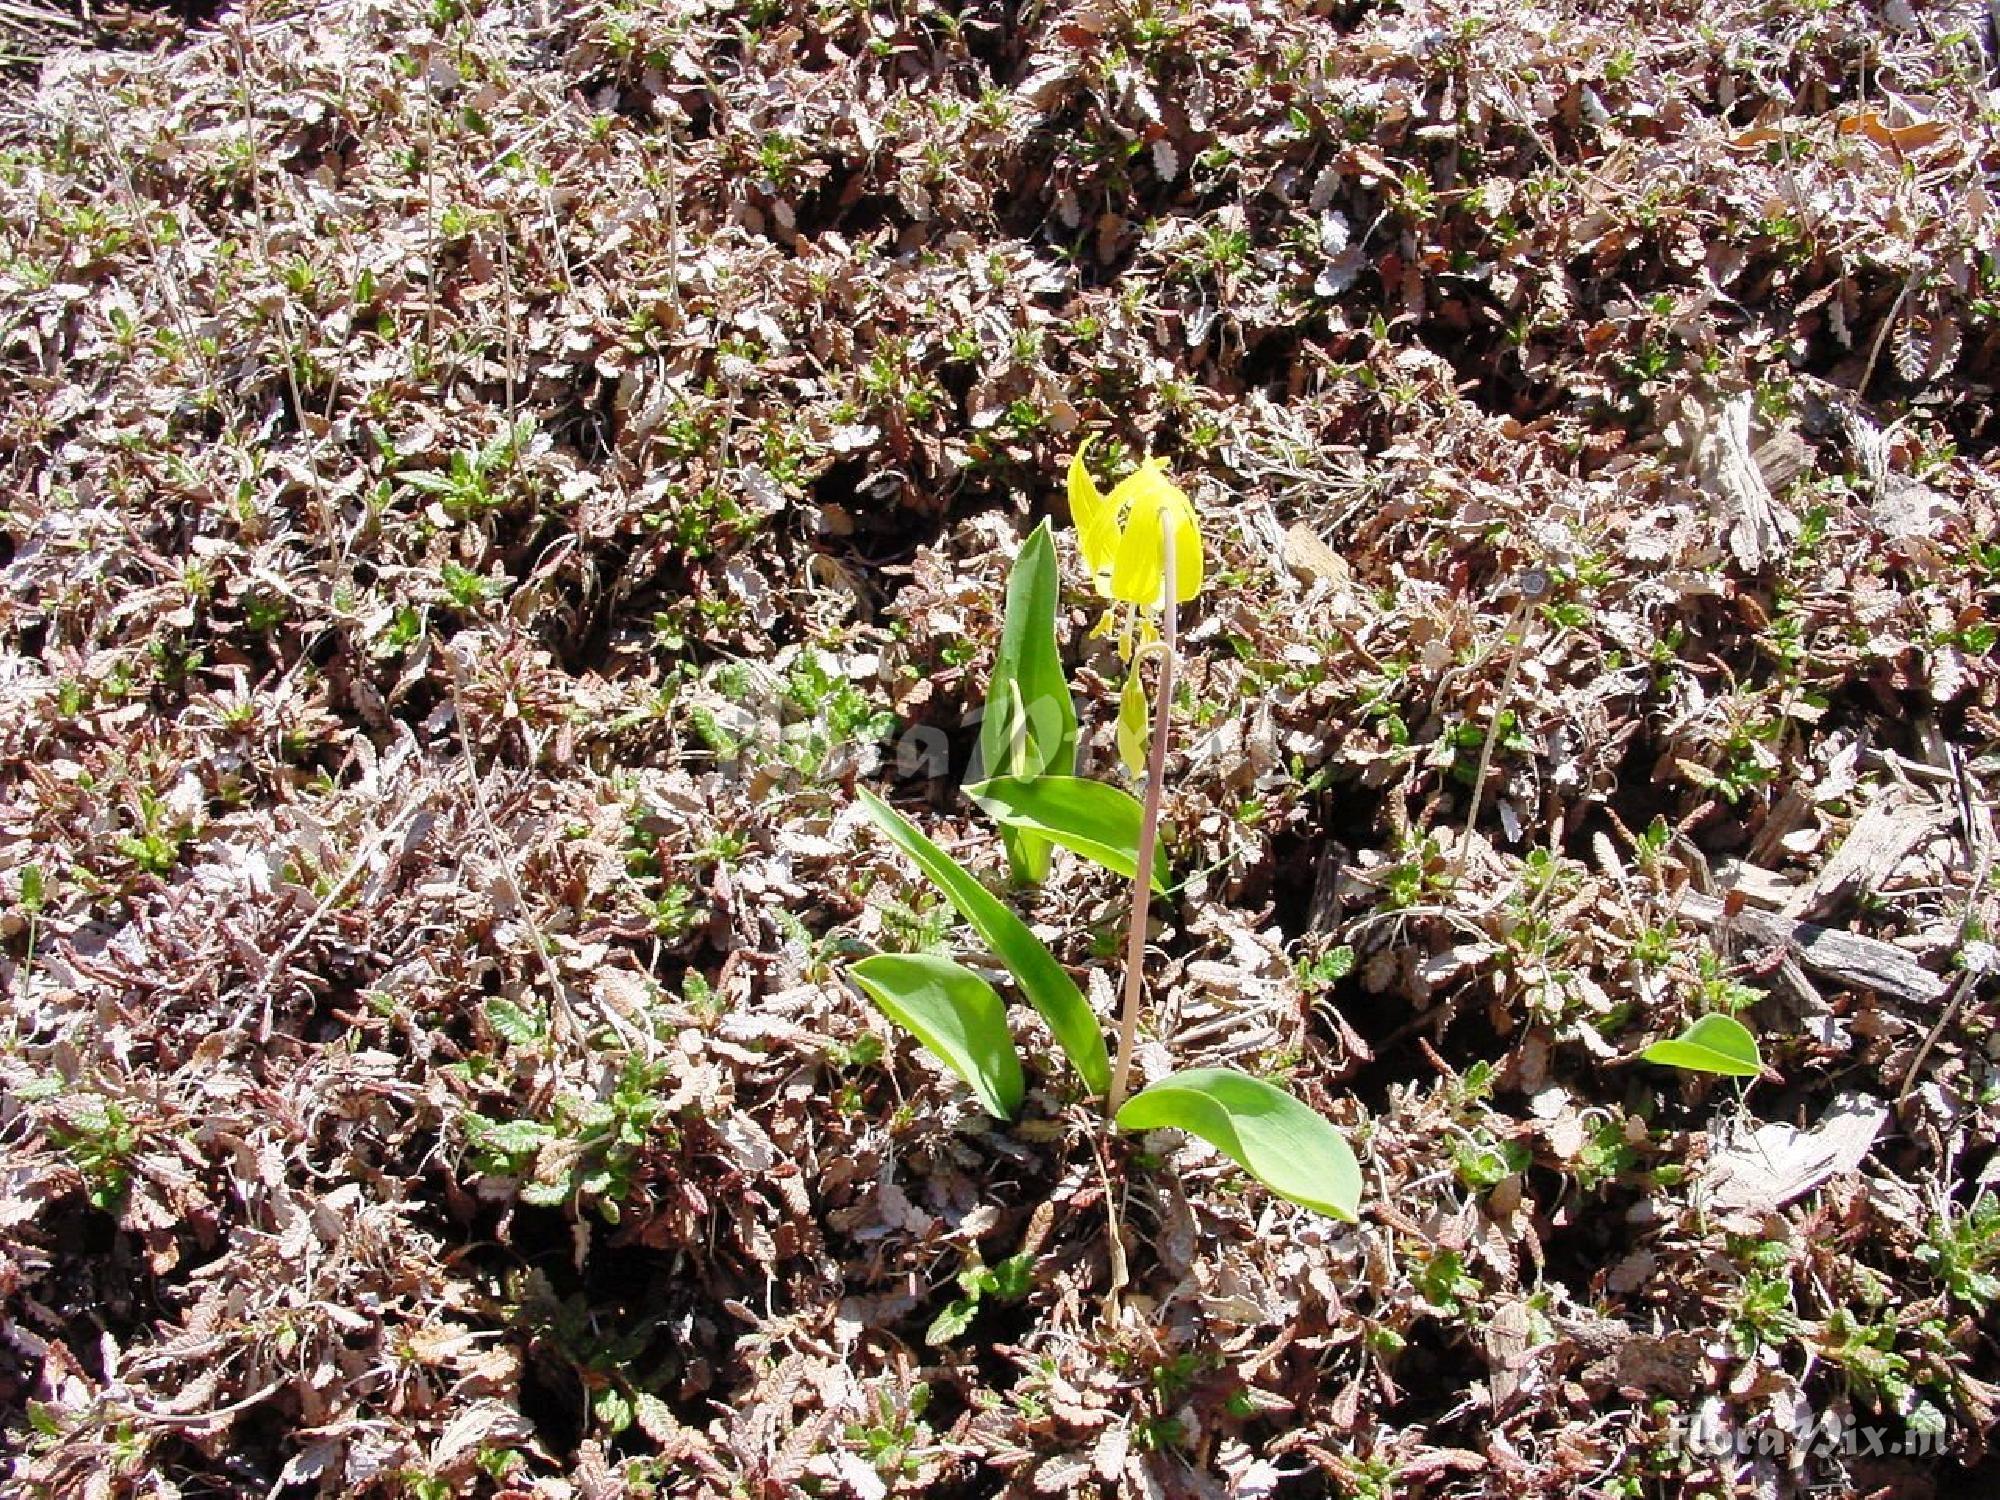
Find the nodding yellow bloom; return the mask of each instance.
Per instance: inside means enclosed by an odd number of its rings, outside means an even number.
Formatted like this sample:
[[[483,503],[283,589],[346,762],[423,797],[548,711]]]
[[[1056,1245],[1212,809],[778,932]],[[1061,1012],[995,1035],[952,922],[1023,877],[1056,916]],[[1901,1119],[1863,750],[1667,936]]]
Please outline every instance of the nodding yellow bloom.
[[[1100,594],[1111,600],[1150,609],[1164,606],[1164,539],[1167,528],[1172,527],[1175,558],[1174,598],[1177,604],[1194,598],[1202,588],[1204,563],[1197,517],[1189,498],[1168,477],[1159,460],[1148,458],[1106,496],[1099,492],[1083,461],[1087,441],[1073,457],[1068,476],[1068,493],[1084,562]]]

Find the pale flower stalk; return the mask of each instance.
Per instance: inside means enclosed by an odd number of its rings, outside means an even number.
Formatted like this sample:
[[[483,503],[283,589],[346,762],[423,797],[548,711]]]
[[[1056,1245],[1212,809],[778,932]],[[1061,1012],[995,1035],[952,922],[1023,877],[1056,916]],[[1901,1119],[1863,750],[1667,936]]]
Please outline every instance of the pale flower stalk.
[[[1118,1043],[1107,1100],[1107,1118],[1116,1114],[1127,1095],[1143,992],[1143,970],[1176,663],[1177,606],[1197,596],[1204,581],[1204,561],[1197,517],[1189,498],[1168,478],[1162,464],[1150,457],[1106,496],[1100,494],[1089,474],[1080,447],[1069,469],[1068,491],[1084,563],[1099,594],[1118,608],[1120,653],[1129,661],[1129,678],[1120,700],[1119,733],[1121,756],[1130,772],[1139,774],[1139,746],[1146,748],[1144,789]],[[1150,735],[1144,720],[1145,699],[1140,673],[1155,644],[1160,663]],[[1150,612],[1160,611],[1159,633],[1155,640]]]
[[[1176,618],[1176,591],[1164,592],[1155,730],[1151,741],[1142,808],[1142,822],[1136,857],[1133,903],[1127,941],[1125,980],[1118,1041],[1107,1103],[1107,1119],[1115,1115],[1126,1097],[1143,991],[1143,969],[1150,905],[1175,670]],[[1172,573],[1175,557],[1175,529],[1170,527],[1160,531],[1165,572]]]

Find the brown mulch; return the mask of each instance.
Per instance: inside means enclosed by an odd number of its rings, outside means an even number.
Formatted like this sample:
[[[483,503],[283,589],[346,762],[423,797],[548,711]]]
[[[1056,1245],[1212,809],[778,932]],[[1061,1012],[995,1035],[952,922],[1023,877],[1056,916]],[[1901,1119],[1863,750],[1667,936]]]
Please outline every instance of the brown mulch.
[[[0,1464],[18,1495],[1623,1495],[1978,1492],[2000,1397],[1994,815],[2000,775],[1995,39],[1986,6],[1960,3],[928,5],[279,2],[110,49],[53,51],[0,109]],[[999,843],[955,788],[971,750],[1010,556],[1088,434],[1108,473],[1161,454],[1202,510],[1212,579],[1192,622],[1168,798],[1177,889],[1158,926],[1142,1071],[1226,1062],[1281,1078],[1349,1132],[1369,1183],[1358,1226],[1275,1201],[1198,1143],[1110,1140],[1035,1032],[1025,1120],[1001,1128],[842,980],[842,961],[875,947],[965,949],[949,913],[857,814],[856,786],[879,790],[999,887]],[[1124,892],[1067,860],[1020,904],[1109,1016]],[[1749,1089],[1640,1063],[1643,1047],[1718,1009],[1758,1033],[1769,1075]],[[1096,773],[1113,776],[1117,667],[1074,570],[1063,630]],[[1028,1288],[938,1319],[1011,1256]]]

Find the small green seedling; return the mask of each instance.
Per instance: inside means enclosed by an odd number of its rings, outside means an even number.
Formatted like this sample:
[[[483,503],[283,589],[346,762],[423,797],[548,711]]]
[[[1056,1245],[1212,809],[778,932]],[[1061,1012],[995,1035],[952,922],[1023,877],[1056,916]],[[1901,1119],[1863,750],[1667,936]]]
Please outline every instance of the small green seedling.
[[[1168,888],[1156,854],[1172,698],[1177,606],[1199,593],[1203,575],[1200,535],[1191,503],[1152,459],[1105,496],[1098,494],[1079,453],[1070,468],[1069,493],[1085,564],[1098,591],[1113,605],[1105,627],[1113,627],[1130,670],[1120,698],[1119,735],[1127,770],[1144,775],[1143,802],[1115,786],[1074,776],[1077,716],[1056,652],[1053,621],[1058,585],[1053,544],[1044,522],[1024,545],[1009,580],[1006,618],[982,727],[981,754],[987,775],[965,790],[999,824],[1016,879],[1044,879],[1053,847],[1062,846],[1131,880],[1134,888],[1116,1063],[1076,982],[1009,907],[897,812],[865,789],[858,794],[869,816],[941,891],[999,959],[1119,1129],[1134,1132],[1177,1127],[1210,1143],[1281,1197],[1344,1221],[1356,1219],[1361,1193],[1360,1169],[1343,1136],[1319,1114],[1270,1082],[1228,1069],[1192,1069],[1168,1076],[1128,1098],[1127,1087],[1143,994],[1143,957],[1150,896]],[[855,963],[848,972],[861,990],[959,1076],[995,1118],[1013,1119],[1024,1093],[1022,1073],[999,993],[973,971],[936,956],[884,954]],[[1157,705],[1149,712],[1143,673],[1157,661]]]
[[[1747,1078],[1759,1077],[1764,1069],[1756,1038],[1736,1019],[1716,1013],[1699,1017],[1678,1036],[1652,1044],[1639,1055],[1645,1061],[1684,1070]]]
[[[976,1317],[983,1299],[989,1297],[1002,1302],[1018,1301],[1028,1293],[1033,1283],[1033,1256],[1021,1253],[989,1266],[976,1260],[959,1273],[958,1282],[964,1295],[951,1301],[933,1321],[926,1334],[926,1344],[935,1347],[947,1345],[967,1331]]]

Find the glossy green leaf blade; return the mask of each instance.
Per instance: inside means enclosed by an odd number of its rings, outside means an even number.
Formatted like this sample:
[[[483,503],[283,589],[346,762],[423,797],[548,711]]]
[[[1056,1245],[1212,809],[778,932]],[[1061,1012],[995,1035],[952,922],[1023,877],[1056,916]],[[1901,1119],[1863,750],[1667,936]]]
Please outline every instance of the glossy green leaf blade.
[[[969,797],[1003,826],[1030,831],[1098,863],[1128,879],[1134,877],[1144,808],[1130,794],[1111,784],[1073,776],[1047,775],[1033,778],[999,777],[963,788]],[[1155,888],[1164,892],[1166,886],[1162,864],[1156,859],[1152,877]]]
[[[1019,1110],[1024,1091],[1023,1073],[1006,1023],[1004,1002],[987,981],[957,963],[939,956],[880,954],[851,965],[846,972],[891,1020],[906,1029],[971,1087],[989,1114],[1010,1121]]]
[[[1044,774],[1073,775],[1075,768],[1078,721],[1074,702],[1062,669],[1055,634],[1055,615],[1059,594],[1059,565],[1048,521],[1044,520],[1023,544],[1010,570],[1004,620],[981,723],[980,754],[983,775],[1032,777]],[[1002,832],[1014,877],[1036,883],[1046,877],[1050,853],[1049,842],[1031,831],[1009,827]]]
[[[1754,1036],[1736,1019],[1719,1013],[1699,1017],[1677,1037],[1650,1045],[1640,1055],[1645,1061],[1686,1070],[1749,1078],[1759,1077],[1763,1069],[1760,1051]]]
[[[972,875],[887,804],[864,788],[858,794],[870,817],[942,892],[1013,975],[1029,1003],[1041,1014],[1092,1093],[1104,1093],[1110,1085],[1110,1062],[1102,1031],[1076,983],[1022,921]]]
[[[1115,1123],[1122,1131],[1179,1128],[1209,1142],[1279,1196],[1348,1223],[1356,1221],[1362,1189],[1361,1169],[1345,1139],[1330,1122],[1283,1090],[1250,1075],[1226,1069],[1193,1069],[1169,1076],[1130,1098],[1118,1112]]]

